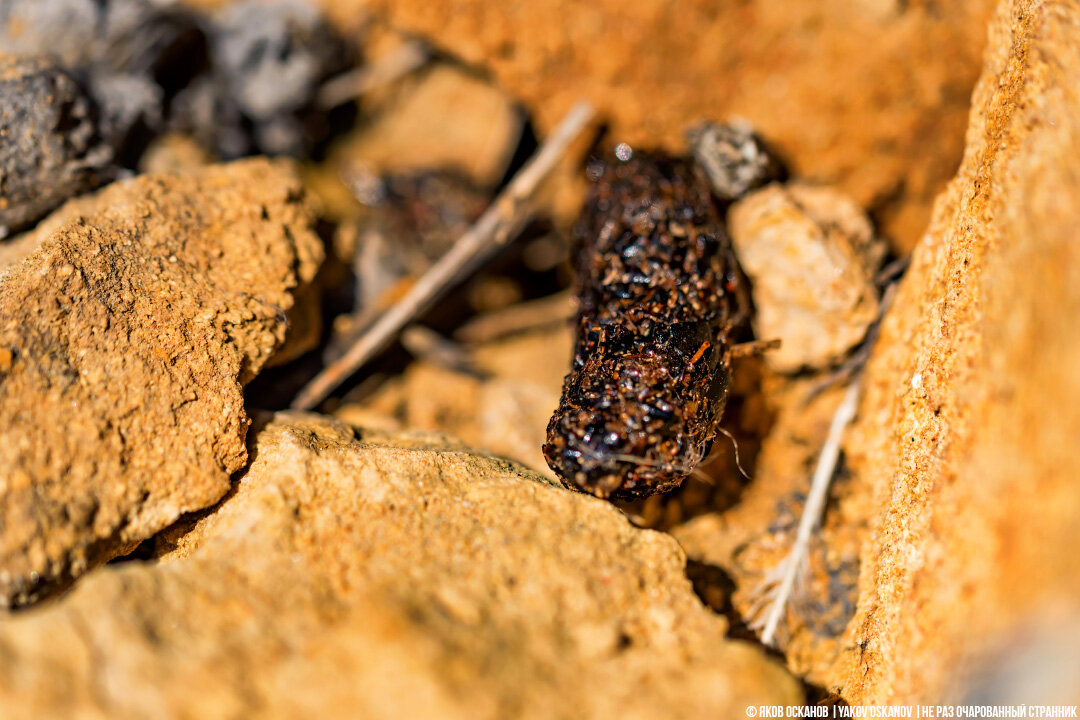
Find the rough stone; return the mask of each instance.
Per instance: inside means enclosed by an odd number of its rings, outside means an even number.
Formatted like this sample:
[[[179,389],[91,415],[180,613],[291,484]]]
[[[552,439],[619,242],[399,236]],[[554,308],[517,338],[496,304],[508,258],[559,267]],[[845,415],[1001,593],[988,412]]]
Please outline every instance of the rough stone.
[[[312,280],[323,253],[297,179],[289,165],[254,160],[181,175],[144,176],[116,184],[59,211],[57,222],[45,221],[33,250],[0,274],[0,346],[8,360],[0,369],[0,606],[22,605],[62,586],[95,565],[159,531],[182,514],[214,504],[229,488],[229,475],[245,465],[247,425],[241,389],[285,343],[287,318],[296,294]]]
[[[14,54],[50,53],[69,69],[97,65],[111,73],[153,74],[173,69],[166,66],[177,52],[188,48],[191,33],[195,30],[195,19],[176,4],[156,0],[16,0],[0,0],[0,50]]]
[[[0,52],[49,54],[81,78],[97,104],[100,132],[127,168],[135,166],[148,141],[169,128],[193,134],[219,157],[229,159],[256,153],[307,155],[334,130],[322,110],[315,107],[315,97],[323,80],[349,67],[352,48],[327,26],[317,6],[303,0],[240,2],[208,17],[171,0],[0,0]]]
[[[728,216],[731,235],[741,266],[751,279],[755,312],[753,322],[757,338],[782,340],[780,348],[765,355],[766,362],[779,371],[791,372],[804,368],[822,368],[834,363],[864,338],[867,328],[878,316],[879,304],[874,278],[885,250],[861,208],[848,197],[834,189],[796,184],[786,186],[774,184],[749,196],[733,205]]]
[[[316,108],[316,95],[323,80],[348,68],[352,49],[327,25],[317,7],[304,0],[242,0],[222,9],[204,22],[209,48],[209,69],[180,92],[171,105],[171,127],[195,136],[205,147],[213,149],[219,157],[230,159],[253,153],[306,156],[331,133],[324,109]]]
[[[72,77],[47,58],[0,56],[0,176],[0,239],[32,223],[69,198],[91,190],[109,179],[112,150],[100,142],[92,103]]]
[[[98,129],[103,140],[126,164],[151,134],[161,130],[168,97],[205,66],[205,38],[195,15],[174,3],[142,0],[0,0],[0,52],[22,55],[47,54],[81,78],[97,107]]]
[[[162,717],[366,718],[735,717],[748,705],[800,703],[798,684],[758,649],[724,638],[725,622],[702,607],[683,575],[683,554],[669,536],[635,528],[609,504],[561,489],[506,461],[475,455],[436,436],[367,433],[319,416],[285,412],[256,436],[252,464],[220,506],[161,538],[161,560],[105,567],[56,603],[0,622],[0,687],[6,706],[27,715],[96,718]]]
[[[933,223],[915,251],[911,269],[903,281],[866,378],[866,396],[847,448],[849,464],[874,511],[863,552],[858,608],[833,685],[852,703],[911,703],[953,699],[990,656],[1000,652],[1004,640],[1045,618],[1064,628],[1080,614],[1080,561],[1076,552],[1080,495],[1076,440],[1080,435],[1080,253],[1075,237],[1080,218],[1080,58],[1075,49],[1080,30],[1080,5],[1072,1],[1031,2],[1003,1],[992,24],[985,71],[976,88],[967,147],[960,172],[936,205]],[[1029,686],[1022,702],[1051,702]]]
[[[783,178],[784,171],[775,155],[748,125],[741,123],[723,125],[706,121],[690,128],[685,133],[687,144],[694,157],[707,174],[714,196],[722,202],[727,203],[742,198],[752,190]]]

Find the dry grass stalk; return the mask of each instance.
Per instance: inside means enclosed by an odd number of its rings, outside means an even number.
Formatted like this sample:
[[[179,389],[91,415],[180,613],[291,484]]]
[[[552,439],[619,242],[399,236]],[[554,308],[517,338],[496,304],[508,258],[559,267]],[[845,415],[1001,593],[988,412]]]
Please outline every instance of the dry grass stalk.
[[[811,539],[822,518],[828,492],[839,458],[844,431],[855,415],[859,396],[859,381],[854,381],[848,388],[840,405],[835,412],[812,478],[811,487],[798,527],[795,542],[790,552],[766,577],[755,593],[759,598],[749,614],[759,617],[750,626],[762,632],[760,638],[763,645],[775,646],[778,627],[785,616],[789,601],[807,570]],[[764,614],[757,612],[760,607],[765,607]]]

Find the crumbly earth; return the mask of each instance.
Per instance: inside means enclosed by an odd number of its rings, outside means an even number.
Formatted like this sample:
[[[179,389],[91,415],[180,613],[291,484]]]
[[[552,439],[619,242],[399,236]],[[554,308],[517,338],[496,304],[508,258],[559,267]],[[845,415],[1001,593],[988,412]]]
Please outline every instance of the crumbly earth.
[[[241,389],[285,343],[289,312],[299,291],[312,280],[323,253],[294,171],[288,164],[253,160],[180,175],[143,176],[117,184],[59,211],[57,221],[46,220],[34,241],[20,243],[29,254],[0,273],[0,606],[23,605],[63,586],[77,576],[173,523],[181,514],[213,504],[228,490],[230,476],[248,460],[244,442],[248,424]]]
[[[1080,612],[1080,562],[1076,551],[1080,505],[1076,440],[1080,435],[1080,251],[1075,238],[1080,219],[1080,57],[1075,50],[1080,28],[1080,4],[1073,1],[1029,2],[1003,2],[990,28],[990,47],[975,95],[965,158],[958,175],[937,204],[932,225],[915,252],[866,379],[866,396],[847,448],[851,471],[873,509],[863,551],[857,616],[849,628],[845,655],[831,682],[852,703],[908,703],[959,698],[987,658],[1031,625],[1053,621],[1063,628]],[[1018,686],[1023,702],[1052,702],[1032,686]],[[1048,655],[1043,668],[1056,667]]]
[[[565,490],[509,462],[477,455],[439,436],[379,434],[313,415],[282,413],[253,439],[253,463],[219,507],[161,538],[161,560],[108,566],[56,603],[0,622],[0,688],[6,704],[31,717],[162,717],[369,718],[736,717],[749,705],[801,703],[799,684],[758,649],[724,638],[726,623],[700,605],[683,573],[684,556],[670,536],[636,528],[607,503]]]

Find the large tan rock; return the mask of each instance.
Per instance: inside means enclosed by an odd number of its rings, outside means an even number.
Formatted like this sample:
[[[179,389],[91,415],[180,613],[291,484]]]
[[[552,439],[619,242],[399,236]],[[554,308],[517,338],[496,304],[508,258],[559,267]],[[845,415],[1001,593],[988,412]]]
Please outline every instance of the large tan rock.
[[[19,249],[25,257],[10,264],[0,277],[0,606],[21,605],[65,584],[88,569],[159,531],[185,513],[212,505],[229,489],[229,476],[247,461],[242,387],[282,347],[295,294],[313,278],[323,252],[297,178],[289,165],[253,160],[182,175],[145,176],[117,184],[62,209]]]
[[[0,622],[0,692],[6,706],[28,717],[373,718],[742,717],[746,705],[799,703],[802,694],[796,682],[756,648],[725,639],[726,623],[700,605],[683,573],[683,555],[671,537],[634,527],[609,504],[564,490],[506,461],[476,455],[436,435],[379,435],[314,415],[281,414],[255,439],[252,464],[220,507],[162,538],[162,560],[107,567],[85,579],[67,598]]]
[[[1080,84],[1080,4],[1072,1],[1028,2],[1003,2],[991,27],[985,70],[976,90],[966,152],[959,174],[937,204],[933,223],[919,247],[887,321],[866,380],[866,396],[848,448],[850,466],[873,502],[874,512],[864,551],[857,616],[850,629],[846,659],[834,682],[847,700],[859,703],[910,703],[958,697],[965,680],[1004,640],[1037,622],[1064,626],[1080,612],[1080,525],[1080,467],[1076,442],[1080,432],[1080,250],[1075,236],[1080,223]],[[1055,702],[1029,687],[1022,702]]]

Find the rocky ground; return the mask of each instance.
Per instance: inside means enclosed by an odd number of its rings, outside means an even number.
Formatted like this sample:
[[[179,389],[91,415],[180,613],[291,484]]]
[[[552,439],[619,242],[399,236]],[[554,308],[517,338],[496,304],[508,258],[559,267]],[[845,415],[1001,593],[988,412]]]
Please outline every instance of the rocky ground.
[[[312,7],[204,0],[151,17],[140,2],[57,0],[70,22],[55,25],[41,3],[0,2],[0,137],[0,534],[0,705],[27,717],[742,717],[747,704],[1077,703],[1079,471],[1073,440],[1080,435],[1080,255],[1073,238],[1080,221],[1080,4],[1066,0],[953,3],[615,3],[325,2],[326,23]],[[612,142],[684,151],[683,132],[698,118],[748,120],[785,163],[789,177],[749,194],[727,212],[728,229],[753,289],[755,336],[782,339],[781,350],[737,359],[724,425],[739,449],[722,436],[701,472],[672,495],[614,504],[561,488],[540,452],[572,350],[568,229],[582,201],[584,138],[540,189],[533,218],[517,241],[402,335],[402,340],[310,414],[283,410],[303,384],[404,293],[490,203],[495,191],[577,98],[594,101]],[[818,532],[772,649],[760,643],[763,584],[789,551],[831,423],[852,381],[861,389]],[[377,67],[421,38],[427,65],[366,89],[358,101],[324,108],[315,89],[353,61]],[[68,36],[85,15],[110,41]],[[58,59],[42,56],[38,38],[68,39]],[[164,69],[195,52],[181,77]]]

